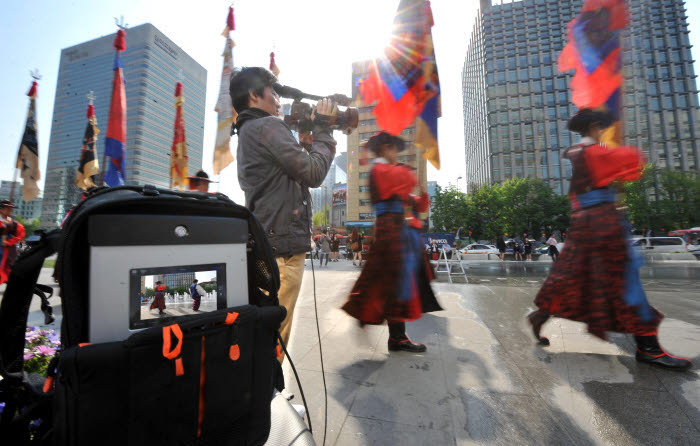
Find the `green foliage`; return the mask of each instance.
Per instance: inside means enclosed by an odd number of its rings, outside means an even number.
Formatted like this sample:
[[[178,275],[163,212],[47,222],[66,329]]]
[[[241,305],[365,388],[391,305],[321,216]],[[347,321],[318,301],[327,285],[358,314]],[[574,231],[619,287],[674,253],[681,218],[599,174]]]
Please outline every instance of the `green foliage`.
[[[700,175],[697,171],[693,172],[685,172],[668,169],[658,169],[653,165],[647,165],[641,180],[625,184],[625,205],[627,206],[630,219],[634,226],[639,229],[652,229],[656,231],[665,230],[686,229],[696,226],[700,223]]]
[[[11,216],[24,226],[25,230],[25,236],[29,236],[34,234],[34,231],[39,229],[40,225],[40,219],[36,218],[28,222],[20,216]]]
[[[330,220],[329,216],[330,212],[330,207],[326,204],[323,209],[313,214],[312,218],[312,222],[314,226],[319,226],[324,227],[328,226]]]
[[[510,236],[520,236],[524,233],[538,239],[542,232],[550,232],[554,230],[566,230],[569,222],[569,205],[566,197],[558,195],[542,180],[526,178],[515,178],[500,184],[482,185],[468,195],[460,192],[453,186],[443,189],[438,186],[432,205],[434,231],[456,232],[462,226],[462,234],[471,230],[473,239],[483,239],[494,240],[499,236],[507,232]]]

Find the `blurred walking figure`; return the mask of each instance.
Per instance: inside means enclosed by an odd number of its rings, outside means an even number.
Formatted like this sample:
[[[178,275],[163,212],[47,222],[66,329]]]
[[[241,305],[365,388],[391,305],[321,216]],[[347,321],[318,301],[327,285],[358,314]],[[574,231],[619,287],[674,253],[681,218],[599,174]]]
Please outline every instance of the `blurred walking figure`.
[[[524,237],[524,241],[523,245],[525,256],[525,260],[528,261],[532,261],[532,242],[527,238],[527,234],[525,234]]]
[[[189,288],[190,294],[193,300],[193,311],[198,311],[200,307],[201,303],[202,296],[206,295],[206,291],[198,284],[198,280],[195,278]]]
[[[506,248],[506,244],[503,235],[499,236],[496,243],[499,254],[500,260],[503,261],[504,259]]]
[[[8,199],[4,199],[0,201],[0,230],[2,241],[0,249],[0,284],[7,282],[11,273],[11,269],[18,254],[17,245],[25,238],[25,227],[19,222],[11,217],[14,207],[13,203]]]
[[[516,261],[518,260],[522,261],[523,260],[522,253],[522,248],[519,242],[515,240],[513,247],[514,257]]]
[[[362,324],[382,324],[386,319],[389,329],[388,350],[395,351],[423,352],[427,349],[425,345],[411,342],[406,333],[405,322],[420,318],[424,312],[441,310],[430,285],[430,280],[435,277],[425,256],[418,231],[412,228],[411,223],[415,223],[415,218],[409,217],[411,208],[418,203],[411,193],[417,183],[417,178],[412,170],[402,165],[397,165],[398,155],[405,145],[400,138],[381,132],[370,138],[367,145],[377,156],[370,174],[370,196],[375,209],[376,221],[372,253],[353,288],[343,309]],[[419,201],[429,200],[424,191]]]
[[[552,259],[552,261],[556,261],[559,255],[559,252],[557,246],[557,241],[554,234],[551,234],[549,239],[548,239],[546,243],[548,246],[548,254]]]
[[[572,207],[569,236],[566,249],[555,264],[533,303],[539,308],[528,316],[535,336],[542,345],[549,345],[548,339],[540,336],[541,328],[551,315],[585,323],[590,333],[604,340],[608,331],[634,334],[637,346],[636,360],[673,369],[686,369],[692,366],[689,360],[670,355],[659,345],[657,334],[663,315],[649,304],[640,282],[639,271],[642,262],[628,240],[625,218],[618,212],[612,183],[616,181],[634,181],[640,178],[645,159],[641,150],[630,146],[611,149],[600,144],[602,132],[615,121],[609,113],[582,109],[568,123],[569,130],[582,134],[581,143],[569,148],[563,156],[571,161],[573,170],[569,195]]]

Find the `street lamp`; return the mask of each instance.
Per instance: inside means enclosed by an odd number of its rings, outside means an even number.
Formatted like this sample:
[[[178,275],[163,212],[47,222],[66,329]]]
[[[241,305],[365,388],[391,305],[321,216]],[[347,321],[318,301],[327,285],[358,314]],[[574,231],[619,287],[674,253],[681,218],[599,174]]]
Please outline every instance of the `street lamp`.
[[[457,188],[459,191],[459,180],[463,179],[462,178],[462,176],[458,176],[456,181],[457,183]]]

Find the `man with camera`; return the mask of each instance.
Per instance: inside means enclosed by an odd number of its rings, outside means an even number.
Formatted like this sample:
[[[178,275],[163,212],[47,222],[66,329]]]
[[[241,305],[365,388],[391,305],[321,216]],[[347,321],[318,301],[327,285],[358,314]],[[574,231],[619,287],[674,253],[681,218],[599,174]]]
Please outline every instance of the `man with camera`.
[[[303,274],[305,254],[310,250],[312,203],[309,188],[320,187],[327,174],[335,155],[336,142],[332,136],[332,123],[338,108],[328,99],[320,99],[312,116],[312,130],[313,142],[305,148],[298,143],[289,127],[278,117],[280,108],[279,98],[273,86],[278,80],[270,71],[259,67],[244,68],[233,76],[230,85],[230,93],[234,109],[239,114],[234,128],[239,135],[237,154],[239,184],[245,194],[246,205],[260,221],[271,244],[280,272],[279,302],[287,308],[287,315],[281,326],[280,331],[284,344],[288,343],[294,312]]]

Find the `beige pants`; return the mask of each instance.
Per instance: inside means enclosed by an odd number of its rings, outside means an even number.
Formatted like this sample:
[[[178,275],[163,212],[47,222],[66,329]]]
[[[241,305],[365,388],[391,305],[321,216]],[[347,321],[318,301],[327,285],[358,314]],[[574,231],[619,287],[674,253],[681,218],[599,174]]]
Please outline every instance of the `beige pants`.
[[[280,305],[284,306],[287,310],[287,314],[280,327],[280,333],[286,347],[288,347],[295,307],[301,285],[304,269],[305,252],[287,257],[277,257],[276,259],[280,274],[280,287],[278,295]],[[284,358],[284,354],[279,359],[281,363]]]

